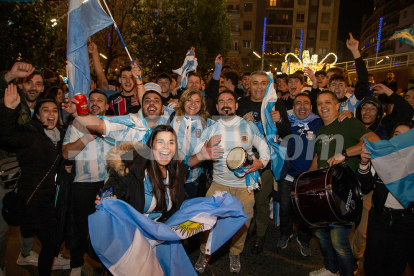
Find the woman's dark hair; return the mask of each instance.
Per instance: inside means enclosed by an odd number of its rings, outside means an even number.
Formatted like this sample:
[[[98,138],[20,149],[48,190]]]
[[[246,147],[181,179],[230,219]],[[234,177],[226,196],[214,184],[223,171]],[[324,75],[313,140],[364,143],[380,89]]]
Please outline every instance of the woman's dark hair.
[[[57,86],[52,86],[54,87],[50,87],[46,92],[43,97],[45,99],[51,99],[56,100],[57,94],[59,89],[62,90],[62,94],[63,93],[63,89],[61,87]]]
[[[50,102],[55,104],[58,109],[58,118],[60,118],[60,110],[58,106],[56,101],[53,99],[40,99],[36,104],[34,110],[32,118],[32,120],[41,123],[43,126],[43,123],[38,119],[36,115],[39,115],[41,106],[45,103],[46,103]],[[59,122],[57,122],[56,127],[60,126],[59,125]],[[46,127],[45,125],[44,127]]]
[[[401,126],[405,126],[409,127],[410,131],[414,126],[411,123],[407,122],[401,122],[396,125],[395,126],[391,131],[389,134],[389,137],[392,138],[396,129],[397,129],[397,127]]]
[[[152,192],[155,197],[157,203],[154,211],[167,211],[166,197],[165,199],[166,190],[165,186],[161,177],[162,174],[158,164],[154,157],[153,150],[153,145],[156,135],[161,132],[169,132],[173,133],[175,141],[175,153],[171,161],[166,167],[168,174],[168,181],[167,186],[170,190],[170,195],[173,207],[176,206],[178,199],[178,193],[179,185],[178,181],[180,172],[179,170],[180,162],[178,156],[178,146],[177,137],[172,127],[168,125],[160,125],[154,128],[148,140],[147,145],[151,150],[150,151],[148,160],[147,165],[147,171],[150,181],[152,185]]]

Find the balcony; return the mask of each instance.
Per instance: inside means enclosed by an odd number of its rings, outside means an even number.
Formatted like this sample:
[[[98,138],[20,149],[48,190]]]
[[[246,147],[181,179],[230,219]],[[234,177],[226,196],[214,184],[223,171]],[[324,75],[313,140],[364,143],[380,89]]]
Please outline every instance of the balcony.
[[[240,18],[240,10],[228,9],[227,12],[231,17],[231,19],[238,18]]]

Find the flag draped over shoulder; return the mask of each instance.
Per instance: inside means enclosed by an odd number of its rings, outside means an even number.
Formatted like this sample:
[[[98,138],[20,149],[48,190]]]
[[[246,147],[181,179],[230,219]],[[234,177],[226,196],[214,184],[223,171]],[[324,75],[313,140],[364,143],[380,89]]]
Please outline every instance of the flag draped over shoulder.
[[[87,46],[87,42],[90,36],[114,23],[113,20],[106,14],[97,0],[69,0],[68,23],[68,31],[67,54],[68,65],[69,93],[70,97],[73,97],[77,93],[84,93],[88,98],[90,91],[90,75],[89,58]]]
[[[393,36],[388,39],[390,40],[394,40],[394,39],[406,45],[410,45],[410,46],[414,47],[414,26],[398,31],[394,32]]]
[[[102,205],[98,205],[98,211],[89,216],[89,229],[92,246],[102,262],[114,275],[197,275],[180,241],[203,231],[210,230],[205,253],[211,254],[219,248],[239,230],[248,218],[247,214],[243,210],[243,204],[229,193],[217,192],[212,198],[196,198],[185,201],[180,208],[165,224],[156,222],[141,214],[124,201],[113,199],[101,201]]]
[[[264,98],[262,102],[261,109],[262,127],[265,134],[269,147],[271,155],[270,160],[272,161],[271,168],[272,171],[276,180],[279,180],[280,173],[283,167],[287,148],[282,146],[276,142],[277,138],[277,129],[276,125],[273,121],[270,114],[272,112],[277,101],[277,97],[276,92],[273,85],[273,79],[269,74],[268,77],[269,83],[267,87]]]
[[[365,138],[364,141],[367,142],[366,149],[373,154],[371,154],[371,159],[374,167],[379,176],[392,195],[394,195],[401,204],[406,208],[407,208],[410,203],[414,201],[414,129],[411,130],[395,137],[389,140],[382,140],[372,143]]]

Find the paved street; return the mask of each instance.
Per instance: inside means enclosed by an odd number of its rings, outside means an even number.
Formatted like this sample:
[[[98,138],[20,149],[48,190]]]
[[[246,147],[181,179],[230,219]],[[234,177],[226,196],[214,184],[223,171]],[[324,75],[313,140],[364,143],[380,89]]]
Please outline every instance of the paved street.
[[[249,240],[241,257],[242,270],[238,275],[256,275],[261,276],[274,275],[291,276],[302,275],[306,276],[311,271],[321,268],[323,265],[323,260],[319,245],[319,241],[316,237],[311,240],[312,257],[303,257],[299,250],[299,246],[296,241],[297,231],[295,231],[294,236],[286,249],[282,250],[275,247],[280,234],[277,228],[276,230],[272,219],[269,223],[264,250],[260,255],[251,255],[250,250],[254,237]],[[6,256],[6,272],[8,276],[20,275],[18,276],[38,275],[36,266],[19,266],[15,264],[20,250],[19,235],[18,228],[10,227]],[[229,271],[228,243],[214,254],[207,269],[202,275],[232,275]],[[99,264],[88,258],[84,266],[82,275],[89,276],[101,275],[102,269]],[[199,255],[197,236],[195,239],[190,240],[186,247],[190,260],[194,265]],[[61,276],[65,276],[70,274],[70,270],[60,270],[58,271],[53,271],[52,275]],[[414,274],[408,267],[404,276],[413,276]],[[34,247],[35,251],[39,252],[40,248],[38,240]],[[356,276],[362,276],[365,274],[360,270]],[[63,252],[65,256],[69,257],[69,252]]]

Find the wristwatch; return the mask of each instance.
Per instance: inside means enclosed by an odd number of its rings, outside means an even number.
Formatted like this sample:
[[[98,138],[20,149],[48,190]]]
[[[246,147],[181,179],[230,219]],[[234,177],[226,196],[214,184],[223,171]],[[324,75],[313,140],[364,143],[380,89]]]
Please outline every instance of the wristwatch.
[[[343,149],[341,153],[345,158],[346,161],[349,157],[347,154],[346,149],[344,149],[344,151]]]

